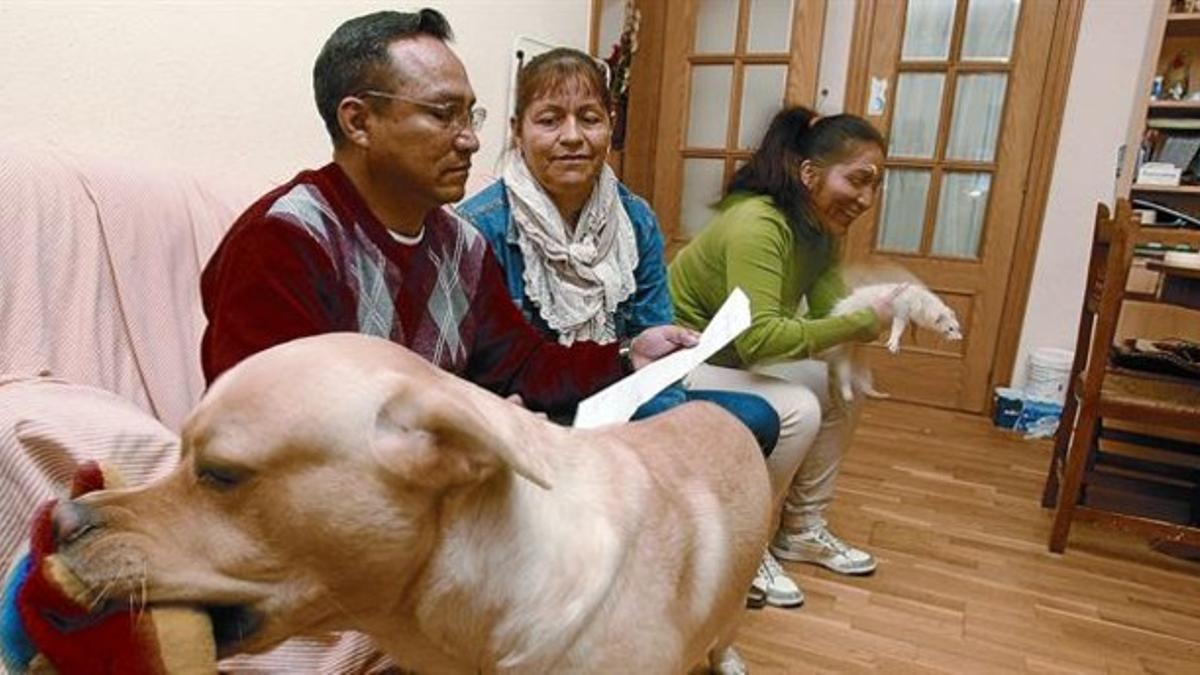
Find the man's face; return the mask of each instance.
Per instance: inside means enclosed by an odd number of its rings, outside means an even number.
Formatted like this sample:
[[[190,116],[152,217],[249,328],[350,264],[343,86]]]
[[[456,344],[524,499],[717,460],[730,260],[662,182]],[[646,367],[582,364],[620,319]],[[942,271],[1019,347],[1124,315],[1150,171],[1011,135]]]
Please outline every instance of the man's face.
[[[390,186],[396,195],[431,208],[463,198],[472,156],[479,148],[479,140],[467,119],[468,113],[475,104],[475,96],[462,63],[442,41],[430,36],[421,35],[395,41],[389,48],[393,63],[392,72],[380,90],[412,101],[372,97],[369,101],[371,130],[367,156],[368,169],[380,184]]]

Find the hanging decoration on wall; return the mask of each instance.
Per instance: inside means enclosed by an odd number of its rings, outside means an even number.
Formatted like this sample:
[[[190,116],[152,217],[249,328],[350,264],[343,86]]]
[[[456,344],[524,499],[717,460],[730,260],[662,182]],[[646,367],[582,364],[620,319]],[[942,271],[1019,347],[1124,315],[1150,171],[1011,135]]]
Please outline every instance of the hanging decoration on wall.
[[[621,33],[609,56],[605,61],[609,68],[609,89],[614,108],[614,128],[611,142],[612,150],[623,150],[627,120],[630,69],[633,57],[638,48],[637,36],[640,25],[641,15],[633,0],[626,0],[624,7],[624,20]]]

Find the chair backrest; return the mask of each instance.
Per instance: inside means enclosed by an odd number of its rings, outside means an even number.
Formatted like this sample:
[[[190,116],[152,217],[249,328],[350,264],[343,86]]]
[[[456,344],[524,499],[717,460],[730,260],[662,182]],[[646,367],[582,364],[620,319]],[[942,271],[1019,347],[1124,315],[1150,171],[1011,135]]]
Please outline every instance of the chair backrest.
[[[1112,217],[1104,203],[1098,204],[1081,319],[1080,340],[1076,347],[1085,349],[1087,361],[1079,362],[1081,354],[1077,354],[1077,362],[1087,368],[1082,394],[1085,399],[1098,395],[1116,332],[1140,224],[1127,199],[1118,199]]]

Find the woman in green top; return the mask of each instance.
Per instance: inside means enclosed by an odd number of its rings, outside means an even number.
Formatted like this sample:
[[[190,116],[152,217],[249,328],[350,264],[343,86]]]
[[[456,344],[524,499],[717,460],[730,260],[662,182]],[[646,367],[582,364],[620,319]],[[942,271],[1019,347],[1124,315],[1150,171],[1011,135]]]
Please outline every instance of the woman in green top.
[[[831,394],[827,366],[811,357],[842,342],[872,340],[892,316],[886,303],[843,316],[828,316],[835,302],[847,293],[837,268],[838,244],[853,222],[874,203],[882,174],[885,141],[864,119],[847,114],[820,118],[810,110],[794,106],[777,113],[752,159],[735,173],[706,228],[676,256],[669,268],[669,287],[678,323],[703,330],[734,287],[741,287],[751,299],[752,326],[689,377],[689,386],[753,392],[769,400],[781,418],[781,434],[768,466],[777,503],[783,502],[781,524],[769,547],[779,558],[817,563],[844,574],[864,574],[875,570],[875,558],[830,534],[823,515],[831,499],[843,450],[852,432],[856,411]],[[808,310],[800,317],[802,299]],[[770,365],[768,373],[756,368]]]

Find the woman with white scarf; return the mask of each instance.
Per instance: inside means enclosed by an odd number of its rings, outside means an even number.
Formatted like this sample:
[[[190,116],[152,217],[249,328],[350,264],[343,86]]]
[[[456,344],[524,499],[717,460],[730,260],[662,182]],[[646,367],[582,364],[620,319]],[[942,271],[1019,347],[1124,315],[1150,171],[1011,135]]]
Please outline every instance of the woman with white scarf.
[[[606,162],[612,130],[611,101],[603,71],[589,55],[576,50],[559,48],[533,58],[520,70],[512,129],[515,144],[500,179],[463,203],[457,210],[487,237],[504,271],[510,294],[534,326],[566,345],[580,339],[603,343],[629,339],[647,327],[673,323],[674,316],[667,288],[662,238],[656,217],[646,202],[620,183]],[[750,428],[766,455],[773,449],[779,434],[779,415],[760,397],[731,391],[689,390],[675,384],[639,408],[633,419],[644,418],[690,400],[708,400],[724,407]],[[750,598],[780,606],[798,606],[804,596],[768,552],[765,557]]]

